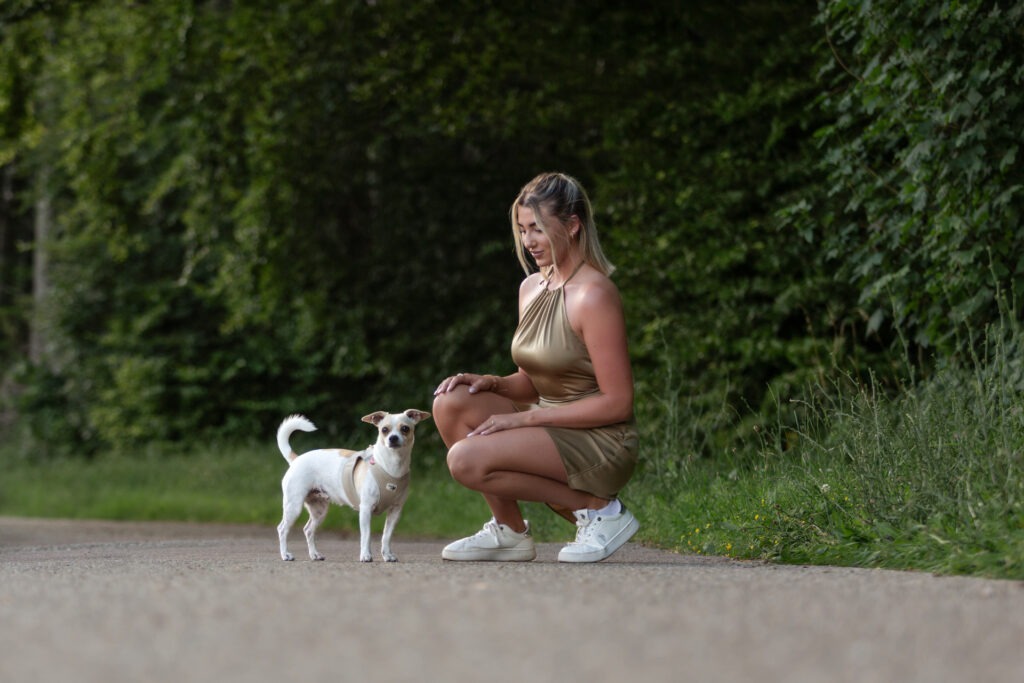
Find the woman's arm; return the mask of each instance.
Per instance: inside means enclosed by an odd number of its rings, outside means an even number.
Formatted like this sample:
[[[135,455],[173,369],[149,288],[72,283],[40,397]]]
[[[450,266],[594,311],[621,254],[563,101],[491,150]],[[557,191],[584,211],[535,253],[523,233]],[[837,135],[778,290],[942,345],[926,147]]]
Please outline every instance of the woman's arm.
[[[563,405],[493,416],[481,424],[470,436],[488,434],[507,429],[534,426],[550,426],[576,428],[590,428],[625,422],[633,417],[634,390],[622,304],[617,290],[611,281],[604,279],[576,285],[566,293],[570,323],[584,342],[591,358],[599,391],[594,395]]]
[[[470,386],[470,392],[474,393],[479,390],[490,391],[518,403],[533,403],[538,400],[539,396],[532,382],[525,372],[520,369],[515,373],[506,376],[484,375],[480,388]]]
[[[520,369],[515,373],[503,376],[460,373],[449,377],[442,381],[434,392],[436,396],[450,391],[460,384],[468,384],[470,394],[485,391],[490,391],[518,403],[534,403],[540,398],[532,382],[525,372]],[[534,272],[521,282],[519,292],[519,311],[520,315],[530,296],[537,294],[542,275]]]
[[[521,369],[514,373],[506,376],[484,375],[473,373],[459,373],[443,380],[434,393],[436,395],[451,391],[460,384],[468,385],[469,393],[477,393],[483,391],[488,391],[494,393],[518,403],[535,403],[539,397],[535,388],[528,376]]]
[[[563,406],[529,411],[527,417],[530,425],[586,428],[628,421],[633,417],[634,388],[623,309],[618,291],[610,280],[602,279],[580,284],[567,293],[567,309],[571,324],[585,344],[592,362],[599,393]]]

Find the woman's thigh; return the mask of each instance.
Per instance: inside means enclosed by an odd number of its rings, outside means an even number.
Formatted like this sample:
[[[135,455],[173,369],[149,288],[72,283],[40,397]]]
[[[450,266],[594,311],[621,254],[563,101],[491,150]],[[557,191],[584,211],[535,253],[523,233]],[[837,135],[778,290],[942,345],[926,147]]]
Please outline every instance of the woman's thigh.
[[[567,472],[554,442],[543,427],[526,427],[503,431],[483,436],[475,436],[463,439],[449,450],[449,468],[467,468],[462,471],[476,478],[499,472],[517,472],[539,476],[563,483],[567,483]]]
[[[465,385],[459,385],[455,390],[435,397],[433,405],[433,418],[448,445],[452,445],[493,415],[513,413],[517,411],[515,403],[506,398],[490,392],[470,393]]]

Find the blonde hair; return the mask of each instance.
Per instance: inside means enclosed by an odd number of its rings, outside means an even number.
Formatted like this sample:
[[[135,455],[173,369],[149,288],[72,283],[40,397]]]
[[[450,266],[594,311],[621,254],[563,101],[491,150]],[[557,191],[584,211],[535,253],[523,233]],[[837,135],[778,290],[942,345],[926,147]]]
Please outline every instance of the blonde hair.
[[[546,234],[551,242],[554,257],[559,247],[568,245],[569,235],[552,235],[547,226],[543,224],[542,208],[564,225],[575,215],[580,221],[579,240],[584,262],[608,277],[615,269],[601,249],[590,201],[582,185],[574,178],[563,173],[542,173],[524,185],[509,211],[517,256],[526,274],[532,272],[531,263],[527,257],[518,226],[518,206],[526,207],[533,211],[538,228]]]

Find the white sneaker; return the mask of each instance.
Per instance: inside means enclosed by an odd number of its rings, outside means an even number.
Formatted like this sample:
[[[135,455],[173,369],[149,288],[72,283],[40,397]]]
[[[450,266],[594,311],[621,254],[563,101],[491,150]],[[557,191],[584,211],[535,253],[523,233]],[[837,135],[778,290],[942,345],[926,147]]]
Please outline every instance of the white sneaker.
[[[607,558],[629,540],[639,528],[639,523],[630,511],[623,508],[618,515],[598,515],[591,519],[586,509],[573,512],[576,518],[577,532],[575,541],[563,547],[558,556],[560,562],[596,562]]]
[[[535,559],[536,551],[533,538],[530,533],[529,522],[524,533],[516,533],[507,526],[499,523],[492,517],[476,535],[455,541],[445,547],[442,552],[442,559],[458,561],[529,561]]]

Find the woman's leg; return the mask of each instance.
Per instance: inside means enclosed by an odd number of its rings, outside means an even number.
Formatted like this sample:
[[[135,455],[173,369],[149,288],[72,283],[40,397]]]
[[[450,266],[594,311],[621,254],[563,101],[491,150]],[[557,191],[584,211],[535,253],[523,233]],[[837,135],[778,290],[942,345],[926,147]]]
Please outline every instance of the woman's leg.
[[[448,466],[454,478],[468,488],[482,492],[498,521],[519,532],[525,529],[518,503],[522,501],[542,502],[573,510],[602,508],[608,501],[568,487],[565,468],[554,444],[547,432],[540,428],[523,428],[464,439],[449,449]]]
[[[465,385],[459,385],[453,391],[437,395],[433,401],[432,416],[435,424],[446,446],[450,448],[492,415],[516,412],[515,404],[510,400],[490,392],[470,393]]]
[[[462,386],[455,391],[436,397],[433,408],[433,417],[444,441],[449,447],[448,464],[453,477],[468,488],[482,493],[497,521],[520,533],[526,528],[518,503],[522,501],[543,502],[571,510],[601,508],[608,501],[568,487],[566,471],[553,441],[543,428],[520,428],[483,436],[465,437],[477,426],[492,415],[515,412],[512,401],[488,392],[470,394]]]

